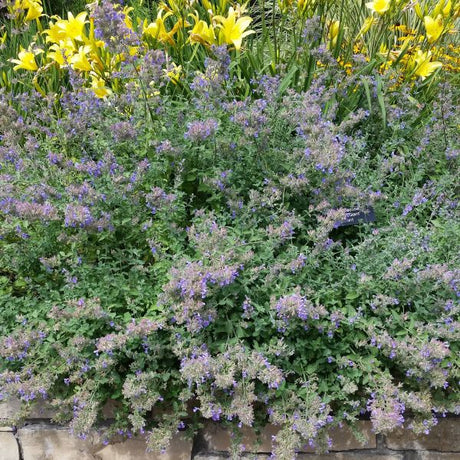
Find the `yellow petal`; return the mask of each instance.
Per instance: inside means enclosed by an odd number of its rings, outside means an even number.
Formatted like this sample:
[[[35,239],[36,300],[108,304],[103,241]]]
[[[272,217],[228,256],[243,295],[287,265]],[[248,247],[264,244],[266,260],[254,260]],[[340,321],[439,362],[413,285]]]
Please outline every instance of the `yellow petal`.
[[[418,66],[415,72],[416,75],[421,77],[422,79],[423,80],[429,76],[437,69],[441,67],[442,67],[442,63],[437,61],[433,62],[430,62],[426,61],[424,62]]]
[[[390,0],[374,0],[374,1],[366,3],[366,7],[379,14],[380,15],[384,14],[385,12],[389,10],[390,4]]]
[[[27,14],[25,18],[25,21],[29,22],[40,17],[43,11],[43,9],[41,5],[37,2],[33,1],[29,1],[28,3],[27,1]]]
[[[415,71],[415,75],[421,77],[423,80],[432,74],[438,68],[442,67],[442,63],[437,61],[430,62],[431,58],[431,51],[423,52],[418,50],[414,60],[416,65]]]
[[[84,46],[80,47],[78,53],[72,56],[70,60],[70,62],[73,68],[77,70],[84,71],[91,71],[92,69],[91,64],[88,59],[86,54],[90,51],[90,47],[87,46],[83,47]]]
[[[94,75],[91,76],[92,79],[91,88],[95,95],[99,98],[103,98],[111,94],[113,94],[112,93],[111,89],[106,87],[105,85],[105,81],[101,78],[98,77]]]
[[[429,16],[424,16],[424,23],[427,34],[427,37],[430,42],[436,41],[442,34],[444,28],[443,23],[442,16],[438,15],[436,20]]]

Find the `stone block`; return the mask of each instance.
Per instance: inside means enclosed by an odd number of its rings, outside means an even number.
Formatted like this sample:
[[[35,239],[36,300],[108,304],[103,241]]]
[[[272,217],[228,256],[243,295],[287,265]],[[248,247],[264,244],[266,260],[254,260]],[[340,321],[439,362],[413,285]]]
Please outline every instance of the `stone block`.
[[[298,455],[297,460],[403,460],[405,456],[401,453],[395,453],[361,452],[353,451],[355,452],[336,452],[325,454],[312,454],[304,453]],[[194,457],[193,460],[222,460],[230,458],[224,454],[211,454],[201,453]],[[261,454],[246,454],[241,457],[241,460],[269,460],[269,455]]]
[[[365,439],[364,445],[359,442],[353,434],[351,429],[345,426],[341,428],[332,429],[330,434],[332,441],[331,451],[340,451],[358,449],[371,449],[376,448],[376,437],[372,430],[372,424],[368,421],[359,421],[357,425],[357,429]],[[241,428],[242,439],[241,443],[244,445],[247,452],[266,452],[268,453],[272,451],[272,437],[278,433],[279,428],[273,425],[266,425],[258,437],[254,431],[248,427]],[[206,443],[206,451],[213,452],[224,452],[230,450],[231,442],[231,432],[218,424],[208,422],[201,433]],[[312,452],[315,450],[306,446],[301,452]]]
[[[19,450],[17,441],[13,433],[0,432],[0,460],[19,460],[20,456],[19,455]]]
[[[144,438],[131,439],[118,443],[111,444],[103,447],[95,452],[97,460],[191,460],[192,442],[186,439],[184,435],[179,432],[172,440],[170,446],[165,453],[146,452],[146,442]]]
[[[18,436],[23,454],[23,460],[100,460],[93,453],[93,447],[91,439],[83,440],[72,436],[67,429],[38,424],[24,427],[18,430]]]
[[[226,454],[209,454],[203,453],[205,454],[199,454],[193,457],[193,460],[221,460],[230,459],[230,456]],[[267,460],[269,459],[269,455],[263,454],[244,454],[241,458],[241,460]]]
[[[364,444],[361,443],[354,435],[352,430],[348,427],[344,425],[342,428],[337,427],[331,430],[330,435],[332,442],[332,444],[329,450],[334,451],[343,451],[357,449],[372,449],[377,447],[376,436],[372,429],[372,425],[370,421],[359,421],[356,425],[356,429],[364,439]]]
[[[406,454],[405,460],[460,460],[460,453],[444,453],[429,451],[419,451],[417,452],[411,452],[410,454]]]
[[[27,417],[28,420],[41,419],[52,419],[56,415],[58,411],[52,407],[50,403],[46,401],[42,400],[37,400],[33,405],[30,413]]]
[[[279,428],[273,425],[266,425],[258,437],[254,431],[248,427],[243,427],[241,430],[242,437],[241,444],[245,445],[246,451],[251,452],[271,452],[272,448],[272,436],[274,436],[278,433]],[[210,422],[205,424],[201,434],[206,444],[206,451],[213,452],[225,452],[230,450],[231,444],[231,432],[223,427],[219,424]]]
[[[325,454],[301,454],[298,456],[298,460],[403,460],[405,456],[401,453],[390,453],[368,452],[348,451],[350,452],[336,452]]]
[[[104,405],[102,408],[102,417],[107,420],[108,419],[114,419],[117,409],[119,409],[122,405],[119,401],[113,400],[108,400]]]
[[[222,460],[227,459],[230,457],[228,455],[224,455],[206,454],[199,454],[195,456],[194,455],[193,460]]]
[[[7,420],[15,418],[16,416],[19,412],[21,407],[21,403],[19,399],[14,399],[9,400],[0,402],[0,421],[3,420]]]
[[[460,452],[460,418],[452,418],[440,419],[438,425],[434,427],[428,435],[415,435],[412,431],[399,429],[394,431],[386,436],[386,443],[388,448],[394,450],[414,450],[427,451],[431,450],[453,452]]]
[[[27,420],[42,419],[52,419],[58,411],[51,407],[49,402],[42,400],[36,400],[33,404],[26,418]],[[26,406],[17,398],[13,398],[5,402],[0,403],[0,420],[8,420],[16,418]],[[25,414],[21,414],[22,417]]]
[[[10,432],[14,431],[12,426],[0,426],[0,432]]]

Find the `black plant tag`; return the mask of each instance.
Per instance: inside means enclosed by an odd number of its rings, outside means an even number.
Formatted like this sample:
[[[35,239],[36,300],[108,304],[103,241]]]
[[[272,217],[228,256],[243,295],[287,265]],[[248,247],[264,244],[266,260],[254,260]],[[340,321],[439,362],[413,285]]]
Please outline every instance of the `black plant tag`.
[[[338,222],[336,225],[337,228],[340,227],[356,225],[362,223],[375,222],[375,217],[374,208],[370,207],[363,210],[358,209],[354,209],[346,210],[346,216],[344,220]]]

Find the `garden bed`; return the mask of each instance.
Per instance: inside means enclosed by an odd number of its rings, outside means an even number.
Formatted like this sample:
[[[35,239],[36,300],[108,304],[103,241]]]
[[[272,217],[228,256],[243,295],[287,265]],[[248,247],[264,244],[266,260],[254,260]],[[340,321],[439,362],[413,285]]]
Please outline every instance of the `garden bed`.
[[[121,437],[146,439],[146,448],[155,452],[175,448],[178,433],[188,437],[193,454],[227,451],[225,442],[207,443],[203,423],[213,422],[234,435],[234,459],[243,455],[239,433],[277,429],[272,449],[275,458],[290,460],[296,452],[333,450],[334,439],[356,426],[365,426],[368,454],[410,458],[410,451],[426,451],[420,438],[443,425],[445,416],[459,414],[459,167],[458,54],[458,2],[343,2],[274,2],[248,6],[219,2],[120,5],[105,1],[64,17],[46,16],[40,1],[6,2],[0,34],[0,400],[21,399],[23,403],[12,419],[20,439],[51,429],[46,415],[46,426],[22,426],[44,402],[53,413],[51,421],[70,430],[76,444],[97,434],[102,445],[118,444]],[[395,432],[405,429],[407,446],[400,450]],[[107,401],[113,402],[111,416],[106,418]]]

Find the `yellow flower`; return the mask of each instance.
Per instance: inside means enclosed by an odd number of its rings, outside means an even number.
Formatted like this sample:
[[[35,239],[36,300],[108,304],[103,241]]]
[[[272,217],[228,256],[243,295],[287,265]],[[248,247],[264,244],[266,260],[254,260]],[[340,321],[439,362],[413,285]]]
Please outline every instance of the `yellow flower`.
[[[8,11],[13,18],[16,19],[23,13],[22,1],[18,0],[17,0],[13,3],[15,4],[8,3],[7,5]]]
[[[27,10],[27,14],[25,18],[25,21],[31,21],[40,17],[43,11],[43,9],[39,2],[35,1],[25,0],[23,2],[23,7]]]
[[[111,89],[107,88],[105,85],[105,81],[101,78],[95,75],[91,75],[92,80],[91,84],[91,88],[95,95],[99,98],[103,98],[111,94],[113,94],[112,93]]]
[[[78,52],[71,57],[70,62],[73,68],[77,70],[84,71],[88,71],[92,70],[91,65],[87,57],[87,53],[89,53],[91,49],[89,46],[81,46]]]
[[[371,16],[367,18],[366,18],[356,38],[358,38],[367,33],[374,24],[377,24],[378,20],[372,16]]]
[[[331,48],[333,48],[336,46],[338,37],[340,30],[340,22],[338,21],[333,21],[330,23],[329,30],[329,34],[328,32]]]
[[[189,10],[191,6],[195,0],[190,1],[186,0],[167,0],[159,2],[159,8],[172,13],[177,17],[182,16],[183,12]]]
[[[3,35],[0,36],[0,46],[4,45],[6,41],[8,35],[7,32],[4,32]]]
[[[387,57],[389,51],[387,46],[383,43],[380,46],[378,53],[379,55],[383,57]]]
[[[414,6],[414,10],[416,14],[420,20],[423,20],[424,14],[424,13],[421,6],[418,2],[415,2]]]
[[[84,41],[84,29],[86,22],[87,13],[83,12],[79,13],[75,18],[72,13],[68,11],[68,20],[58,20],[56,24],[61,28],[65,36],[75,40]]]
[[[46,42],[58,43],[63,40],[64,40],[66,35],[63,29],[57,24],[59,23],[50,23],[49,29],[44,30],[43,33],[47,35],[46,40]]]
[[[311,0],[297,0],[297,7],[298,11],[302,13],[306,10],[308,6],[315,6],[310,4],[313,3],[309,1]]]
[[[213,6],[210,2],[209,0],[202,0],[202,3],[206,10],[207,11],[211,10],[211,11],[213,10]]]
[[[414,59],[416,66],[415,71],[415,75],[421,77],[422,81],[423,80],[432,74],[438,68],[442,67],[442,63],[437,61],[430,62],[431,58],[431,52],[429,51],[425,52],[418,50],[416,55]]]
[[[374,1],[366,3],[366,7],[372,10],[372,12],[375,12],[381,15],[388,11],[390,6],[391,0],[374,0]]]
[[[128,50],[130,56],[136,56],[139,52],[139,46],[130,46]]]
[[[415,30],[408,27],[407,25],[403,24],[397,24],[399,25],[394,25],[389,27],[389,30],[393,31],[397,31],[407,35],[415,35],[416,33],[416,31]]]
[[[386,64],[388,68],[392,63],[394,61],[398,58],[400,53],[399,51],[391,50],[384,44],[381,44],[378,53],[381,57],[387,60]]]
[[[131,17],[129,15],[130,12],[134,10],[134,8],[132,7],[125,6],[123,9],[123,14],[125,15],[124,22],[128,29],[133,30],[133,25]]]
[[[76,51],[74,43],[71,39],[67,39],[60,42],[59,44],[55,43],[51,45],[47,54],[48,58],[54,61],[61,67],[66,67],[69,63],[71,58]]]
[[[441,15],[445,17],[449,16],[450,12],[451,12],[452,6],[451,0],[439,0],[439,1],[433,11],[433,16],[437,16],[439,14],[443,14]]]
[[[194,15],[192,14],[188,15],[195,19],[195,24],[192,30],[189,31],[190,37],[189,39],[190,43],[200,43],[208,46],[216,43],[216,38],[214,29],[212,25],[208,25],[204,20],[199,20],[198,14]]]
[[[40,17],[43,11],[41,4],[41,0],[15,0],[15,3],[6,2],[10,14],[14,15],[14,18],[17,19],[21,17],[27,22],[31,21]],[[25,11],[26,13],[25,18],[24,15]]]
[[[83,41],[85,45],[90,45],[93,50],[97,50],[99,48],[104,48],[105,44],[105,42],[101,40],[96,39],[95,35],[94,20],[93,18],[90,18],[89,24],[90,24],[88,35],[87,37],[83,37]]]
[[[208,13],[212,16],[213,14],[220,13],[224,13],[227,9],[228,4],[228,0],[218,0],[214,2],[212,2],[208,0],[202,0],[201,2]]]
[[[436,20],[429,16],[424,16],[424,23],[428,40],[430,42],[434,42],[442,35],[444,28],[442,16],[438,15]]]
[[[230,7],[228,13],[228,17],[226,18],[222,16],[216,16],[214,19],[220,23],[217,27],[219,27],[221,31],[221,41],[228,44],[233,44],[238,51],[241,47],[242,39],[245,37],[255,32],[252,30],[246,31],[253,19],[248,16],[244,16],[237,19],[236,17],[236,13],[232,7]]]
[[[167,76],[173,84],[177,84],[182,74],[182,66],[178,66],[174,63],[172,68],[168,70],[165,70]]]
[[[173,37],[182,24],[180,19],[168,33],[164,22],[166,18],[173,14],[168,11],[163,18],[163,10],[160,10],[155,21],[147,25],[147,21],[144,21],[143,28],[143,34],[148,35],[162,43],[167,43],[171,45],[175,44]]]
[[[30,48],[26,51],[21,45],[18,55],[18,59],[10,59],[10,63],[11,62],[18,64],[12,69],[15,70],[22,69],[30,71],[34,71],[38,70],[38,66],[35,60],[35,56],[43,52],[43,50],[38,50],[32,51]]]
[[[346,70],[344,71],[348,74],[346,75],[351,75],[352,73],[352,64],[349,62],[344,61],[343,58],[337,58],[337,61],[340,66]]]

